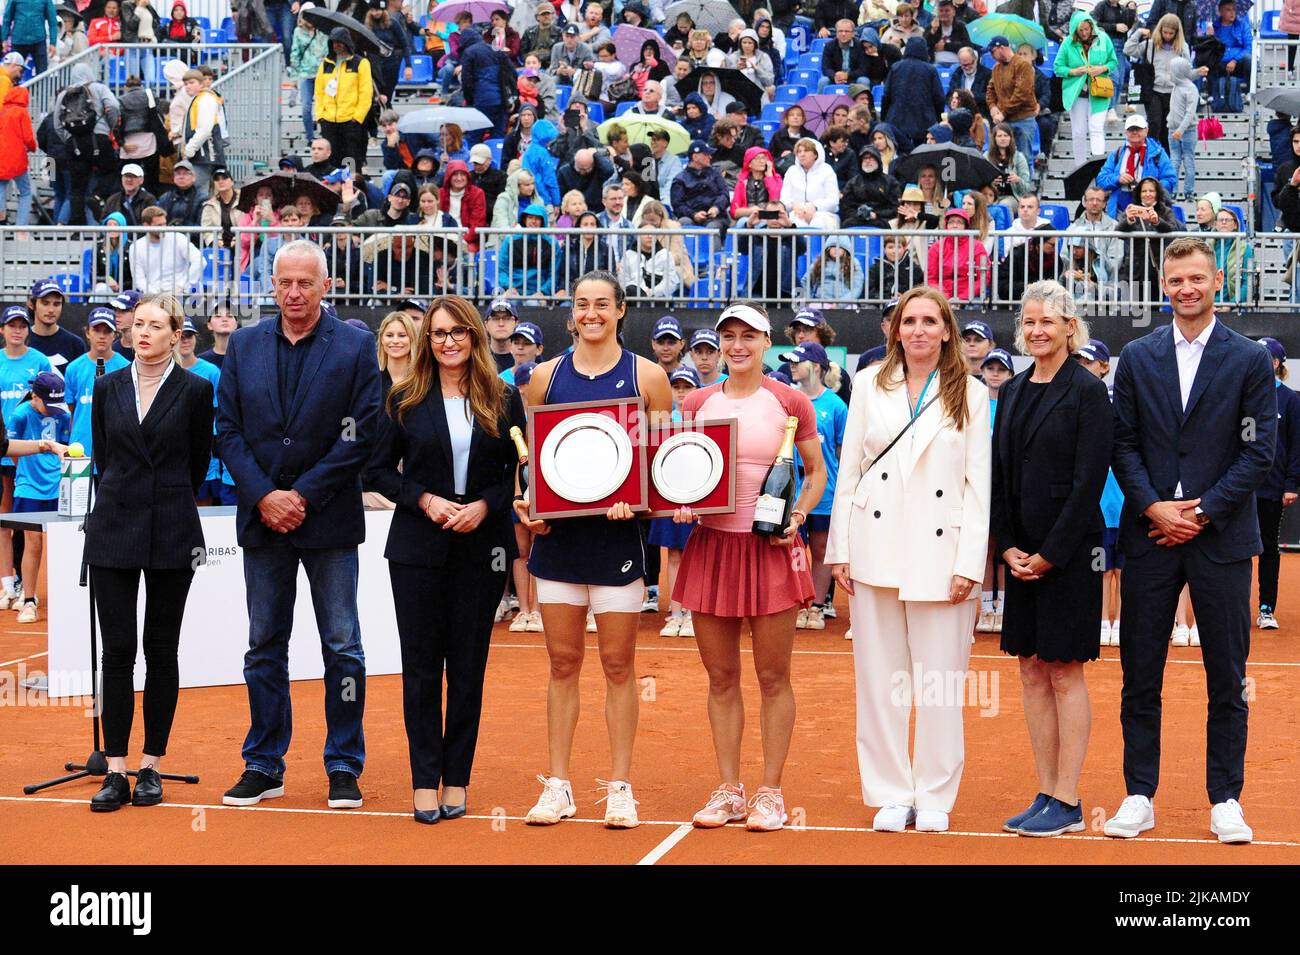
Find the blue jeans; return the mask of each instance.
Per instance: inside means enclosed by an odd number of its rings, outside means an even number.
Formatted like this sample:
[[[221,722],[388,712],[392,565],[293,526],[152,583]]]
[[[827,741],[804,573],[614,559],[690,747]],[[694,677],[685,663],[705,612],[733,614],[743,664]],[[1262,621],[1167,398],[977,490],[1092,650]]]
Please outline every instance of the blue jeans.
[[[1180,164],[1185,173],[1185,185],[1183,191],[1190,194],[1195,193],[1196,167],[1194,153],[1198,142],[1194,129],[1183,134],[1182,140],[1176,139],[1170,134],[1170,156],[1175,174],[1175,192],[1179,192],[1177,183],[1179,175]]]
[[[315,138],[315,122],[313,118],[315,77],[309,77],[299,80],[300,96],[300,105],[302,109],[303,122],[308,144]]]
[[[16,223],[19,226],[29,225],[32,205],[32,192],[28,173],[23,173],[10,180],[0,180],[0,213],[7,208],[8,191],[10,182],[15,184],[18,194],[18,209]]]
[[[446,94],[459,86],[459,81],[455,75],[456,62],[448,62],[437,70],[437,80],[440,91],[445,99]]]
[[[247,768],[279,779],[283,777],[292,728],[288,654],[296,595],[298,565],[300,561],[308,578],[324,661],[325,709],[327,732],[323,762],[327,773],[340,770],[359,776],[365,764],[364,729],[365,667],[357,609],[358,554],[356,548],[300,549],[287,543],[244,549],[244,570],[249,621],[249,649],[245,656],[244,675],[248,689],[251,724],[242,751]]]
[[[153,52],[149,50],[129,49],[125,51],[126,74],[139,76],[144,87],[149,88],[155,88],[155,57]]]
[[[1125,103],[1125,84],[1131,70],[1131,65],[1127,57],[1120,53],[1117,57],[1117,67],[1110,75],[1116,89],[1111,104],[1111,108],[1120,111]]]
[[[292,35],[296,25],[296,17],[291,11],[288,2],[266,2],[264,5],[268,20],[282,44],[286,63],[288,62],[291,50]]]
[[[1017,150],[1024,155],[1032,171],[1036,156],[1035,152],[1032,147],[1032,143],[1037,126],[1037,120],[1033,116],[1024,119],[1007,122],[1013,132]]]

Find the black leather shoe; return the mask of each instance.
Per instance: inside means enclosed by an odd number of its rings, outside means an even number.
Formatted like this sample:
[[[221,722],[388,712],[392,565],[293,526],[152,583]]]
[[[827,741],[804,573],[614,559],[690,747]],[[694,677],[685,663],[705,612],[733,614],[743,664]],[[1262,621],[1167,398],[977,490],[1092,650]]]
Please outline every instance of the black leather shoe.
[[[131,793],[128,778],[124,773],[108,772],[101,789],[91,798],[90,807],[93,812],[111,812],[117,810],[131,801]]]
[[[467,808],[466,803],[455,806],[444,804],[440,805],[440,812],[443,818],[450,820],[462,817],[466,814]]]
[[[442,812],[440,808],[429,810],[413,809],[413,815],[416,822],[428,825],[436,824],[442,817]]]
[[[163,793],[162,782],[159,774],[153,767],[146,767],[139,770],[131,802],[133,806],[152,806],[161,803],[163,799]]]

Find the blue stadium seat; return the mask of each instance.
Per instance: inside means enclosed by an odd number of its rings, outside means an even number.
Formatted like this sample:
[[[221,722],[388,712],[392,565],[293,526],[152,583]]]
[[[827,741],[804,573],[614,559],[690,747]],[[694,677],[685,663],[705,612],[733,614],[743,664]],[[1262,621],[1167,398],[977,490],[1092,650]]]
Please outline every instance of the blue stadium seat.
[[[82,286],[86,289],[92,289],[94,286],[93,276],[94,262],[94,249],[87,249],[82,252],[81,267]]]
[[[942,86],[945,91],[948,89],[951,77],[956,67],[947,64],[935,66]]]
[[[615,117],[621,116],[639,104],[637,100],[629,100],[618,103],[615,112]]]
[[[994,223],[996,229],[1000,231],[1010,228],[1012,220],[1012,214],[1010,210],[1007,206],[999,204],[995,204],[988,207],[989,214]]]
[[[981,63],[991,69],[995,66],[995,61],[990,53],[986,52],[981,56]]]
[[[802,55],[797,62],[800,68],[820,71],[821,63],[821,54],[808,52]]]
[[[874,104],[877,110],[882,108],[884,92],[884,84],[878,84],[872,87],[872,93]]]
[[[111,58],[108,62],[108,86],[124,86],[127,76],[125,57],[121,56]]]
[[[776,94],[774,102],[786,105],[792,104],[803,97],[808,94],[808,88],[799,84],[779,85],[776,90]]]
[[[704,270],[710,265],[717,235],[715,230],[692,226],[683,226],[687,233],[683,237],[683,243],[686,250],[697,270]]]
[[[486,249],[481,252],[481,271],[484,293],[490,295],[496,292],[497,253],[496,249]]]
[[[774,134],[780,129],[780,123],[771,121],[761,121],[756,124],[762,135],[765,143],[769,141]]]
[[[190,17],[206,31],[212,29],[212,26],[210,18],[203,16]]]
[[[434,76],[433,58],[429,55],[415,54],[403,62],[401,71],[399,75],[399,85],[426,85],[432,83]],[[411,77],[407,80],[405,71],[408,66],[411,70]]]
[[[557,85],[556,90],[556,107],[561,113],[565,110],[570,100],[572,93],[572,87],[568,85]]]
[[[789,74],[787,78],[790,83],[803,85],[810,89],[815,89],[818,85],[820,78],[820,74],[817,70],[798,69]]]
[[[760,117],[760,122],[775,122],[779,124],[784,113],[790,104],[784,103],[767,103],[763,107]]]
[[[588,103],[588,113],[590,122],[594,125],[598,125],[606,119],[603,105],[600,103]]]
[[[1040,210],[1040,216],[1050,220],[1054,229],[1062,231],[1068,229],[1070,222],[1069,209],[1065,205],[1050,203],[1042,203]]]
[[[1244,207],[1234,204],[1224,203],[1222,208],[1232,211],[1237,217],[1243,230],[1249,231],[1252,225],[1246,215]]]
[[[206,287],[220,286],[230,283],[232,276],[232,257],[230,249],[208,247],[202,249],[203,267],[202,284]]]
[[[220,28],[224,43],[233,43],[237,42],[237,33],[234,21],[230,16],[223,19]]]
[[[808,49],[808,53],[816,53],[819,57],[825,48],[832,42],[832,38],[828,37],[819,37],[811,40]]]
[[[1181,205],[1174,205],[1172,209],[1175,219],[1177,219],[1180,225],[1185,226],[1186,224],[1186,215]]]
[[[503,168],[502,163],[504,139],[489,139],[484,142],[492,150],[493,161],[493,165],[498,168]]]
[[[821,92],[827,95],[848,95],[848,84],[828,84]]]
[[[1287,39],[1288,35],[1282,32],[1277,29],[1277,21],[1280,15],[1280,10],[1269,10],[1264,12],[1261,24],[1259,35],[1261,39]]]
[[[205,44],[219,44],[223,42],[224,35],[220,29],[208,29],[204,31],[204,40]]]
[[[66,299],[80,301],[83,297],[81,293],[88,290],[83,284],[83,276],[79,273],[56,273],[49,278],[58,284],[63,291]]]
[[[810,34],[808,29],[803,23],[794,23],[786,30],[787,46],[796,53],[802,53],[809,49]]]

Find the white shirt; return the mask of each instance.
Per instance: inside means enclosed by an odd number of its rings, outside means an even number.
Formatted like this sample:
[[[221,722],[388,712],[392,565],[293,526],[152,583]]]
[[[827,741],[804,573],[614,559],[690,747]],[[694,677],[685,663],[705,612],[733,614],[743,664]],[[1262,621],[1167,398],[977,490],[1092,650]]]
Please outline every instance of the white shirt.
[[[1178,368],[1181,403],[1183,410],[1186,410],[1195,378],[1208,341],[1214,330],[1217,319],[1213,319],[1195,339],[1188,341],[1180,331],[1176,322],[1171,325],[1175,348],[1175,355]],[[1175,499],[1181,499],[1183,495],[1181,480],[1175,490]]]

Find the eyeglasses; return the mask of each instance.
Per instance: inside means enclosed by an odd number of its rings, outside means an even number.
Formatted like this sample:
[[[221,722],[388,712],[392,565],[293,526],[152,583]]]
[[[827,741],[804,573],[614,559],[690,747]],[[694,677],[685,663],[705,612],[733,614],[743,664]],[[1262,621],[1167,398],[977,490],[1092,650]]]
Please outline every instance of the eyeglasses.
[[[448,330],[436,329],[430,332],[430,340],[435,344],[445,344],[449,337],[453,342],[460,343],[465,341],[470,334],[470,330],[463,326],[458,326]]]

